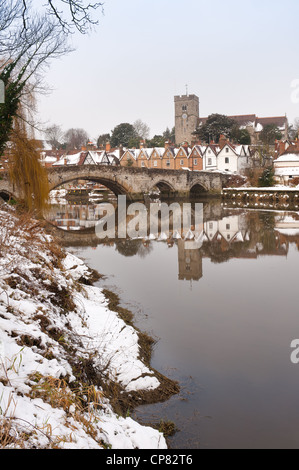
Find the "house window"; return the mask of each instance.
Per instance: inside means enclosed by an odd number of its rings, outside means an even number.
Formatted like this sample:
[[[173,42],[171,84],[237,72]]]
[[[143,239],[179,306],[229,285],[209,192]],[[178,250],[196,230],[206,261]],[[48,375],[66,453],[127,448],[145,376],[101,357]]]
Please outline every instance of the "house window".
[[[154,160],[154,167],[157,167],[157,162],[158,161]]]
[[[229,157],[225,157],[225,163],[229,163]]]
[[[170,160],[167,160],[166,162],[166,166],[170,166]]]
[[[230,234],[227,234],[227,240],[231,239],[230,238]]]
[[[194,159],[194,165],[197,165],[197,159]]]
[[[141,167],[145,167],[145,165],[144,161],[141,161]]]
[[[212,158],[208,158],[208,165],[212,165]]]
[[[226,224],[226,229],[229,230],[230,228],[230,224]]]
[[[182,158],[180,161],[181,166],[182,165],[184,164],[184,160]]]
[[[213,229],[213,222],[209,222],[209,229]]]
[[[229,148],[227,146],[226,148],[226,153],[230,152],[229,151]]]

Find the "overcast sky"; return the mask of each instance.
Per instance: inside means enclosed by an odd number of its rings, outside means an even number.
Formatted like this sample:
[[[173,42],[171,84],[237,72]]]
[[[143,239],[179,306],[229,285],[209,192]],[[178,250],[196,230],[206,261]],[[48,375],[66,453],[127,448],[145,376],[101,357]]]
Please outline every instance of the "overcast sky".
[[[47,84],[54,89],[50,95],[39,97],[39,110],[41,118],[45,124],[60,124],[64,130],[74,127],[84,128],[94,140],[101,134],[110,132],[118,124],[124,122],[132,123],[139,118],[149,125],[150,137],[174,126],[174,94],[186,94],[186,83],[190,94],[197,94],[200,102],[200,116],[205,117],[212,113],[235,114],[256,114],[261,117],[287,115],[291,123],[299,114],[299,63],[298,58],[299,30],[298,26],[299,8],[298,0],[178,0],[105,0],[104,15],[99,12],[99,26],[87,36],[74,35],[73,42],[76,50],[58,61],[53,61],[47,75]]]

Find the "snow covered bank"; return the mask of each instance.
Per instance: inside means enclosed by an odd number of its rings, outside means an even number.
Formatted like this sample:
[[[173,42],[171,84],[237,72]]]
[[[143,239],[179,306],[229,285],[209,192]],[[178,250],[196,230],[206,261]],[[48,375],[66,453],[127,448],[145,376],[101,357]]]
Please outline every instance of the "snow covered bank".
[[[37,222],[26,216],[19,218],[12,210],[1,207],[0,212],[0,428],[2,447],[19,448],[62,448],[163,449],[167,448],[165,438],[159,431],[147,426],[142,426],[130,418],[116,413],[111,403],[111,389],[117,389],[116,402],[121,397],[159,391],[161,384],[158,375],[147,366],[141,358],[138,332],[120,318],[117,313],[109,309],[107,300],[99,288],[79,282],[82,278],[88,279],[90,272],[81,260],[70,254],[64,253],[44,231]]]

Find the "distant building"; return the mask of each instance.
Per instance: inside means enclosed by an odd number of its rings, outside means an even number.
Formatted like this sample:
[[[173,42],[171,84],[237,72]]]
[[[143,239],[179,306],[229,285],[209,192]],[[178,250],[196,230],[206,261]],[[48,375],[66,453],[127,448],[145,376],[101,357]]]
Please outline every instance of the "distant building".
[[[195,137],[192,134],[196,129],[198,125],[199,115],[199,99],[196,95],[193,94],[189,95],[176,96],[174,97],[175,109],[175,141],[177,145],[181,145],[185,140],[190,146]]]
[[[288,144],[287,148],[277,159],[273,161],[274,170],[274,174],[277,180],[282,184],[287,184],[295,177],[299,178],[299,141]]]

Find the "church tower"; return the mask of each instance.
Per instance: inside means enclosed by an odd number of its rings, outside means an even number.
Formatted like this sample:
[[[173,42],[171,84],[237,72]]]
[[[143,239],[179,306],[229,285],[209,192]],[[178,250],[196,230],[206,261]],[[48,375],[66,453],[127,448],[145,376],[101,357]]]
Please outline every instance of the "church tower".
[[[199,99],[195,94],[190,95],[186,94],[187,95],[176,96],[174,97],[175,109],[175,136],[176,144],[179,145],[186,141],[190,146],[195,137],[192,134],[198,126],[199,116]]]

